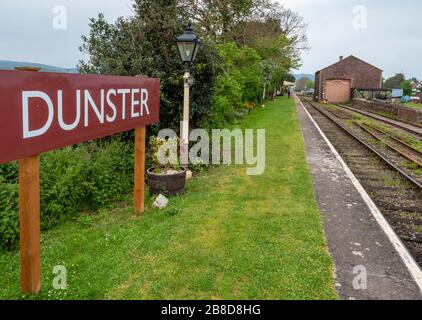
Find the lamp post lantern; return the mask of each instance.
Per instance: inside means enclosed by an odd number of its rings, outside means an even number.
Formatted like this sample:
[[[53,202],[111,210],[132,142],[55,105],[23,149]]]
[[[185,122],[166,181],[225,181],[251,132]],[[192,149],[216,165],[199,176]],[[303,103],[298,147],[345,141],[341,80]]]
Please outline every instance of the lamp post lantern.
[[[189,133],[189,113],[190,91],[190,86],[193,85],[193,80],[190,74],[190,68],[195,60],[200,47],[200,41],[194,32],[190,21],[183,34],[179,36],[176,40],[181,60],[185,64],[184,85],[184,98],[183,117],[181,137],[181,164],[188,167],[189,162],[188,155]]]

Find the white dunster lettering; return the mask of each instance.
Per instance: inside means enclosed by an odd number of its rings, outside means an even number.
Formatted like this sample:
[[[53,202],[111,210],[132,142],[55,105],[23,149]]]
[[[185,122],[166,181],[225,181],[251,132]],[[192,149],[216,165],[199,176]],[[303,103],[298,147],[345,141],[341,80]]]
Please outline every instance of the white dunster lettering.
[[[132,91],[129,89],[118,89],[117,93],[122,95],[122,118],[123,120],[126,119],[126,94],[130,93]]]
[[[50,127],[53,121],[54,117],[54,109],[53,104],[49,96],[43,92],[39,91],[22,91],[22,103],[23,125],[23,135],[24,139],[32,138],[43,135]],[[46,122],[43,127],[32,131],[29,128],[29,98],[39,98],[43,99],[46,103],[48,108],[48,118]]]
[[[107,103],[109,106],[113,111],[113,116],[110,116],[107,114],[106,118],[109,123],[110,121],[110,123],[116,120],[117,114],[117,112],[115,104],[111,101],[110,97],[111,95],[116,96],[117,92],[115,89],[110,89],[107,94]]]
[[[148,105],[149,94],[147,89],[142,89],[141,92],[141,116],[145,115],[144,114],[144,107],[148,116],[150,113]]]
[[[85,90],[85,104],[84,102],[85,117],[84,121],[85,127],[88,127],[89,123],[89,106],[91,105],[92,108],[101,124],[105,123],[104,122],[104,102],[102,98],[101,106],[101,110],[99,110],[88,90]],[[104,90],[102,90],[101,93],[102,97],[104,94]]]
[[[81,113],[80,106],[81,108],[81,103],[80,90],[77,90],[76,97],[77,97],[76,112],[76,117],[75,121],[71,124],[67,125],[64,121],[63,116],[63,99],[62,90],[59,90],[57,95],[58,99],[58,118],[59,124],[62,129],[66,131],[70,131],[74,129],[79,125]]]
[[[49,130],[53,123],[53,121],[57,121],[58,127],[65,131],[70,131],[74,130],[79,126],[89,127],[97,124],[112,123],[116,121],[126,120],[127,114],[130,114],[129,118],[137,118],[150,114],[149,105],[149,93],[147,89],[133,88],[135,89],[103,89],[94,92],[87,89],[78,89],[73,93],[76,101],[76,106],[69,105],[71,100],[65,98],[64,90],[57,90],[57,105],[53,104],[52,98],[47,93],[40,91],[22,91],[22,111],[23,135],[25,139],[36,137],[44,134]],[[48,116],[41,128],[30,130],[31,119],[35,118],[36,111],[35,106],[30,108],[30,99],[42,99],[46,104],[48,108]],[[42,125],[37,122],[31,126]],[[99,122],[92,123],[97,118]],[[75,114],[68,109],[75,110]],[[131,109],[126,111],[126,106]],[[52,96],[56,93],[51,93]]]
[[[132,118],[139,117],[139,112],[135,112],[135,106],[139,106],[140,104],[139,100],[136,100],[135,98],[135,94],[139,94],[140,92],[140,90],[138,89],[133,89],[131,92],[131,116]]]

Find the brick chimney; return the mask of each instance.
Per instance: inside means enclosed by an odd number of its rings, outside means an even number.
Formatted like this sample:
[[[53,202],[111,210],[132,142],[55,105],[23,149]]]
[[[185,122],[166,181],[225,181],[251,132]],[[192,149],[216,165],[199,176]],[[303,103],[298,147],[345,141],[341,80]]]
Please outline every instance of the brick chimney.
[[[342,61],[344,58],[344,56],[340,56],[339,59],[339,61]]]

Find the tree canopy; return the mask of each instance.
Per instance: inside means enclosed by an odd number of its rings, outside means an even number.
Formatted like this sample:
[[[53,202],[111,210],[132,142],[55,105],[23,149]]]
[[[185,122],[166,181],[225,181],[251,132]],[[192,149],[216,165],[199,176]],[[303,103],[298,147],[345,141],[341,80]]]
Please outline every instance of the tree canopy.
[[[296,88],[301,91],[308,89],[314,89],[315,85],[314,81],[313,81],[307,77],[304,77],[296,81]]]
[[[396,89],[400,88],[400,84],[402,84],[406,79],[405,80],[405,75],[401,73],[397,73],[392,77],[388,79],[384,82],[384,88],[387,89]]]
[[[406,96],[411,96],[412,94],[412,82],[409,80],[405,81],[403,81],[399,86],[400,89],[403,89],[403,94]]]
[[[185,26],[189,20],[193,22],[195,31],[202,40],[202,45],[192,72],[196,80],[192,93],[191,121],[193,126],[204,126],[211,125],[220,126],[233,121],[242,114],[244,103],[255,104],[260,103],[265,76],[269,78],[269,92],[280,86],[283,80],[290,80],[289,70],[300,67],[300,53],[307,48],[306,25],[299,15],[272,0],[133,0],[134,17],[120,18],[114,23],[107,22],[102,14],[95,18],[90,19],[90,33],[82,38],[81,51],[88,55],[88,59],[79,63],[80,72],[134,76],[143,75],[161,78],[161,126],[177,128],[182,113],[183,91],[183,67],[178,54],[175,38],[183,32]]]

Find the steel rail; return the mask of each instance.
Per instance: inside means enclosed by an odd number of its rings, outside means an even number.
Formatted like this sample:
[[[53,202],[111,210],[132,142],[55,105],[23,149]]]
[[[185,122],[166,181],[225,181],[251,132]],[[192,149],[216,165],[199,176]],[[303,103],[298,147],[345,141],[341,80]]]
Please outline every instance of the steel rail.
[[[384,130],[382,130],[376,127],[371,124],[365,122],[364,125],[381,133],[385,135],[391,139],[404,146],[411,150],[415,153],[422,157],[422,152],[416,149],[412,146],[406,142],[399,138],[395,136]]]
[[[340,128],[357,141],[368,149],[377,156],[384,162],[389,166],[399,173],[413,184],[422,190],[422,183],[416,180],[394,164],[380,153],[353,133],[348,130],[345,126],[341,124],[337,121],[327,112],[318,107],[308,100],[306,99],[301,99],[310,105],[331,121]]]
[[[403,157],[419,166],[420,167],[422,167],[422,163],[419,159],[405,153],[394,145],[388,141],[385,140],[377,134],[371,131],[371,129],[373,130],[377,130],[379,133],[384,134],[381,130],[376,129],[369,126],[359,124],[358,122],[354,121],[354,124],[369,134],[377,140],[383,143],[391,149],[399,154]],[[401,142],[399,142],[403,145],[408,148],[412,148],[412,151],[416,152],[418,151],[405,144]]]
[[[367,117],[383,122],[401,129],[409,132],[419,137],[422,137],[422,133],[411,128],[405,125],[407,125],[412,126],[416,128],[422,129],[422,126],[420,126],[416,124],[403,121],[399,120],[389,119],[376,114],[372,114],[368,111],[364,111],[347,106],[340,104],[334,104],[337,106],[344,109],[349,110],[353,112],[358,113]],[[403,125],[399,123],[398,122],[404,123],[403,124]]]

